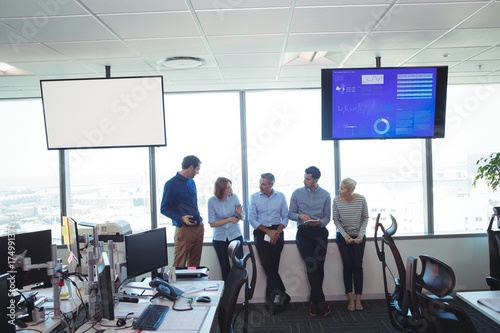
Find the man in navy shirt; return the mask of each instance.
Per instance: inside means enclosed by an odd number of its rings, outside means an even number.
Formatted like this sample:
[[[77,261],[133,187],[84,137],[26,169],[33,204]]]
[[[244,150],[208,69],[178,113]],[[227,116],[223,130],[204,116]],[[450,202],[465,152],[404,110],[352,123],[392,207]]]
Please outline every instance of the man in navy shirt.
[[[182,162],[182,170],[165,183],[161,206],[161,213],[166,216],[172,219],[172,224],[177,227],[174,236],[175,248],[174,261],[173,266],[177,267],[196,266],[200,266],[201,256],[203,244],[204,228],[198,207],[196,184],[193,179],[199,173],[201,162],[195,155],[189,155],[184,158]]]

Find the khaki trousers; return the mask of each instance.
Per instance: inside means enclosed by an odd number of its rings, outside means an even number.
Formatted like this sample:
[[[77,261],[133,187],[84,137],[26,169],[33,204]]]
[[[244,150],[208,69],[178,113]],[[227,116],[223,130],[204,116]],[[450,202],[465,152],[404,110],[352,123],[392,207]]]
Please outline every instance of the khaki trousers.
[[[178,267],[193,267],[200,266],[204,235],[204,227],[202,222],[197,227],[176,227],[174,238],[175,245],[174,260],[173,266]]]

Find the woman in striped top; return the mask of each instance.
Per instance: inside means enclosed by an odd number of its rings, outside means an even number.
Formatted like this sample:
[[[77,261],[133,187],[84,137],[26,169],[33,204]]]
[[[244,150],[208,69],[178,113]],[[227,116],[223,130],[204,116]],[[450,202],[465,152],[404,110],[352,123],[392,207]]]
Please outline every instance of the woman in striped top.
[[[369,217],[368,212],[367,202],[364,196],[360,194],[354,193],[355,188],[357,183],[353,179],[347,178],[340,183],[339,195],[334,198],[332,212],[334,224],[337,228],[336,240],[343,263],[343,278],[345,287],[345,291],[348,297],[348,308],[351,312],[355,310],[362,311],[363,307],[361,302],[361,298],[363,286],[363,269],[362,265],[366,240],[365,234]],[[354,285],[355,298],[353,295],[353,283]]]

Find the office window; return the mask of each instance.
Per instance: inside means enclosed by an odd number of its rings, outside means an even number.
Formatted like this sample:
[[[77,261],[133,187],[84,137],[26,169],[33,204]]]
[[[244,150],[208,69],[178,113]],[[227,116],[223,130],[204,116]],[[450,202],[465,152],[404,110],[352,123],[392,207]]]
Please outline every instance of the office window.
[[[424,233],[424,200],[422,170],[422,152],[424,140],[418,139],[407,139],[405,140],[365,140],[341,141],[339,147],[341,158],[341,178],[350,177],[358,183],[355,192],[365,196],[368,204],[370,218],[366,233],[368,237],[374,236],[374,227],[378,212],[388,221],[383,224],[390,225],[389,213],[393,215],[398,222],[398,234]]]
[[[172,243],[175,229],[171,224],[171,220],[160,213],[160,206],[165,182],[175,175],[181,168],[182,159],[187,155],[196,155],[202,162],[199,174],[194,178],[197,188],[199,209],[205,224],[205,242],[212,242],[212,231],[208,223],[208,200],[213,194],[213,188],[216,179],[221,176],[227,177],[232,181],[234,194],[235,192],[242,201],[242,177],[239,94],[235,92],[226,92],[222,93],[191,93],[169,94],[165,95],[165,112],[167,136],[167,146],[158,148],[156,164],[157,168],[158,225],[167,227],[167,239]]]
[[[70,150],[68,155],[70,182],[70,208],[67,213],[78,222],[92,222],[96,223],[115,222],[121,220],[128,222],[133,232],[143,231],[151,228],[149,184],[148,148],[84,149]]]
[[[0,165],[0,233],[13,232],[20,233],[48,229],[52,230],[53,242],[61,244],[58,163],[58,155],[56,151],[47,151],[41,100],[4,100],[0,101],[0,135],[2,163]]]
[[[292,193],[295,189],[303,186],[304,170],[311,165],[317,166],[323,173],[318,183],[333,196],[333,141],[321,141],[321,99],[319,90],[288,90],[284,91],[262,91],[246,93],[248,177],[249,195],[259,191],[259,181],[261,173],[272,172],[277,180],[273,188],[285,194],[288,204]],[[296,229],[296,221],[290,221],[288,227],[284,230],[286,240],[295,239]]]
[[[446,125],[446,134],[444,139],[433,140],[434,182],[434,225],[436,233],[477,232],[484,233],[489,221],[489,217],[493,214],[492,207],[500,205],[500,194],[487,187],[485,181],[480,181],[476,188],[472,187],[472,182],[475,176],[477,168],[476,161],[481,157],[488,156],[499,151],[498,128],[500,121],[500,114],[498,110],[500,103],[500,85],[483,84],[474,86],[469,85],[455,86],[450,86],[448,90],[448,103]]]

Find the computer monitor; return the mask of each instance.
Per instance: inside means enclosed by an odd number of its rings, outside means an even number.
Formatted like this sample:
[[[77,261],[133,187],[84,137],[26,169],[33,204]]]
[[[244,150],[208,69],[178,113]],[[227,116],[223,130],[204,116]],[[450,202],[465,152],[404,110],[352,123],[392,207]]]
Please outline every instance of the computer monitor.
[[[82,257],[80,251],[79,244],[78,225],[77,221],[72,218],[73,217],[63,216],[62,219],[62,230],[63,244],[67,245],[70,255],[71,261],[75,260],[76,267],[81,267],[81,261]]]
[[[16,311],[15,304],[10,300],[13,299],[9,285],[9,279],[10,274],[6,273],[0,275],[0,315],[2,319],[0,321],[0,331],[7,333],[15,333],[16,329],[14,322],[15,318],[15,313]]]
[[[111,269],[110,264],[107,253],[103,251],[100,256],[99,260],[97,264],[97,271],[98,293],[100,301],[100,307],[103,318],[110,320],[114,320],[114,282],[111,275]]]
[[[138,233],[127,235],[125,237],[125,249],[127,273],[127,278],[130,279],[168,265],[167,247],[166,240],[166,228],[162,227]]]
[[[51,286],[50,276],[47,276],[47,268],[34,269],[27,271],[23,271],[22,267],[16,268],[11,267],[12,263],[12,253],[16,256],[23,254],[24,257],[30,257],[32,265],[37,264],[45,264],[52,260],[52,242],[51,229],[46,230],[16,234],[11,234],[0,237],[0,274],[8,272],[15,277],[15,287],[21,289],[25,286],[37,284],[46,288]],[[22,266],[22,258],[18,263]]]

